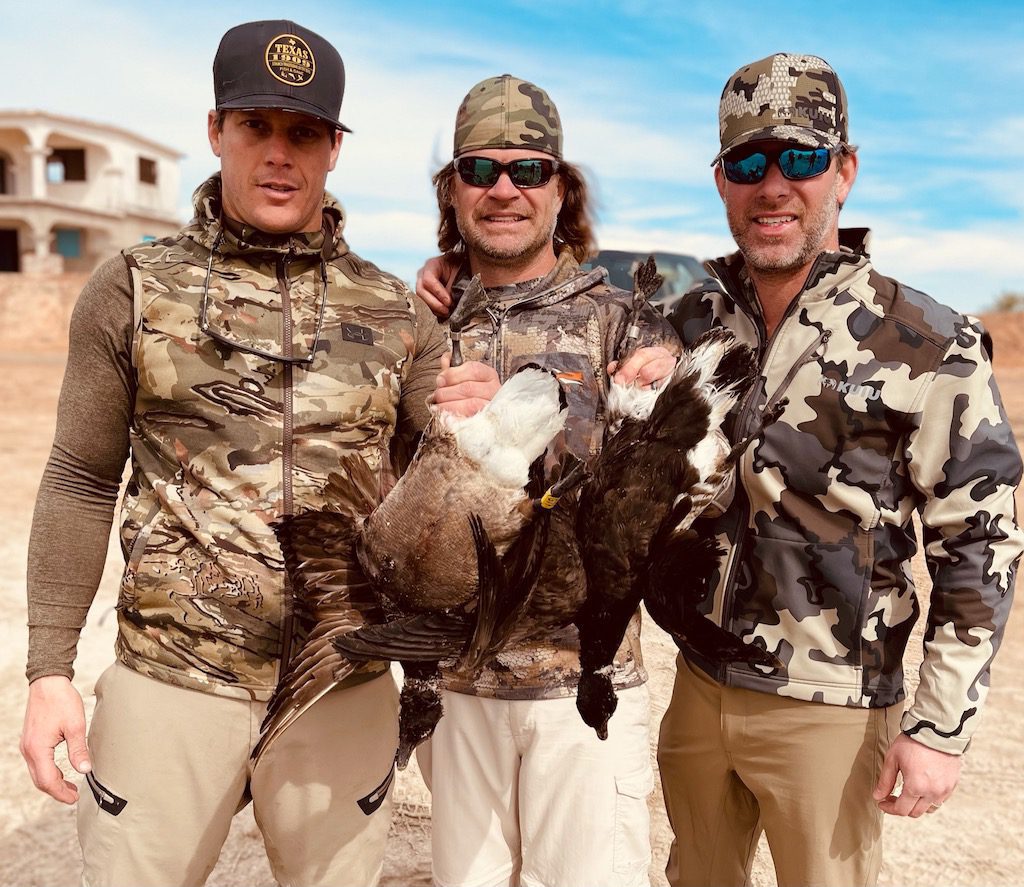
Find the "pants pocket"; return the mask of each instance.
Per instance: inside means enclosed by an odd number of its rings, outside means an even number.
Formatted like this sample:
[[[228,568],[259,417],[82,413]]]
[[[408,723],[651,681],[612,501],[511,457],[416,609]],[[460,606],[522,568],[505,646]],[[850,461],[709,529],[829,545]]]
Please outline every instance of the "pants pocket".
[[[613,865],[614,871],[619,874],[627,874],[635,870],[646,879],[645,873],[651,859],[650,834],[650,820],[647,799],[654,787],[652,770],[648,765],[644,770],[616,777],[615,827],[614,832]]]

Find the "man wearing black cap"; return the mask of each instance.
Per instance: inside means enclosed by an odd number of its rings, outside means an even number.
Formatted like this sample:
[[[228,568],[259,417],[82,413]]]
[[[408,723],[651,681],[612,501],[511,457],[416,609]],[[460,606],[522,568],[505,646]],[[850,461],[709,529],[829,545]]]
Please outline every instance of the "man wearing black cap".
[[[684,648],[660,736],[659,759],[666,805],[675,836],[666,873],[671,885],[747,885],[759,834],[766,833],[780,884],[871,885],[881,863],[882,813],[915,817],[935,812],[951,794],[988,690],[989,670],[1005,627],[1023,538],[1014,516],[1014,489],[1021,479],[1021,461],[992,375],[990,339],[981,324],[876,271],[868,255],[866,230],[839,229],[839,214],[855,182],[859,158],[849,139],[845,91],[833,68],[816,56],[779,53],[740,68],[727,82],[720,103],[721,148],[712,165],[738,252],[707,265],[714,276],[687,295],[670,318],[685,344],[721,325],[757,350],[762,377],[733,419],[735,438],[743,438],[773,406],[783,410],[739,460],[734,501],[704,529],[726,552],[703,606],[709,617],[748,642],[772,650],[781,666],[717,665]],[[920,685],[905,712],[902,658],[919,609],[909,562],[917,547],[913,513],[919,513],[932,581]]]
[[[399,281],[351,253],[342,236],[344,213],[324,187],[339,153],[344,70],[338,52],[320,36],[286,20],[243,24],[224,35],[214,63],[216,110],[209,115],[209,140],[222,168],[194,193],[195,218],[173,238],[132,247],[97,270],[77,304],[53,450],[40,487],[29,552],[29,699],[21,747],[36,786],[60,801],[77,805],[87,884],[98,885],[202,884],[214,866],[234,813],[251,798],[275,877],[282,884],[376,884],[390,819],[391,767],[397,740],[397,693],[385,663],[368,663],[316,702],[266,749],[251,775],[248,764],[271,695],[304,628],[293,608],[272,523],[282,516],[324,506],[327,476],[349,452],[381,469],[391,445],[423,428],[445,341],[434,319]],[[70,682],[77,638],[98,585],[122,467],[130,454],[132,474],[122,502],[120,536],[127,563],[119,592],[116,660],[96,685],[96,707],[86,744],[82,699]],[[53,762],[61,740],[87,784],[81,795]]]

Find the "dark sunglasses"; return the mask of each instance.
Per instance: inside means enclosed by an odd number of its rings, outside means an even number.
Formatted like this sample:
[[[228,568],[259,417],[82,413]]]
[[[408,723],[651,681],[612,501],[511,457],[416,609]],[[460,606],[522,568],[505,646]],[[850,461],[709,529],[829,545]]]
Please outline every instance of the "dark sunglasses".
[[[466,156],[458,158],[455,162],[455,169],[464,183],[477,187],[493,187],[498,181],[502,173],[507,173],[513,185],[520,189],[540,187],[548,183],[558,169],[558,164],[554,160],[535,158],[516,160],[506,163],[483,157]]]
[[[797,181],[811,178],[821,175],[829,168],[832,156],[843,148],[789,148],[767,149],[744,146],[724,156],[721,160],[723,173],[728,181],[738,184],[754,184],[762,181],[772,163],[777,163],[782,174],[787,179]]]

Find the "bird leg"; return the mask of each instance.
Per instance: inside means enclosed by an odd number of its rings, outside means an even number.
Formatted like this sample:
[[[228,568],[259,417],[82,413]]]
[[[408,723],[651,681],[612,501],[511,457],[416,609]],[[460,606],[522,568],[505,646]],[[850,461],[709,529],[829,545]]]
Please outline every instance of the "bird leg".
[[[637,348],[641,331],[639,323],[643,308],[658,290],[664,281],[664,277],[658,273],[653,254],[644,262],[639,264],[634,273],[634,281],[632,305],[623,336],[616,349],[616,359],[620,364],[629,358]]]
[[[562,460],[560,476],[556,481],[549,486],[542,496],[532,499],[530,503],[531,511],[554,508],[562,497],[585,481],[588,476],[587,464],[571,453],[566,453]]]
[[[463,357],[461,351],[461,335],[470,320],[487,301],[486,293],[481,283],[479,275],[474,275],[449,318],[449,332],[452,343],[452,355],[450,366],[457,367],[463,363]]]

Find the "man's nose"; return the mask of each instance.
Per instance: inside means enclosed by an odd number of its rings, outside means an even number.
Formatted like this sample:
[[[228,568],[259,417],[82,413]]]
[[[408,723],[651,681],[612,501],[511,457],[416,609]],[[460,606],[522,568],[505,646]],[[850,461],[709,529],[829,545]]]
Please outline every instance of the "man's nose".
[[[500,175],[497,182],[491,187],[490,192],[493,197],[504,200],[514,199],[519,194],[519,190],[512,182],[507,172],[503,171]]]
[[[293,147],[287,133],[275,131],[268,138],[266,144],[266,159],[268,163],[277,166],[288,166],[292,165]]]
[[[758,185],[759,194],[774,198],[788,194],[792,187],[792,182],[783,175],[777,159],[772,159],[768,166],[764,177]]]

